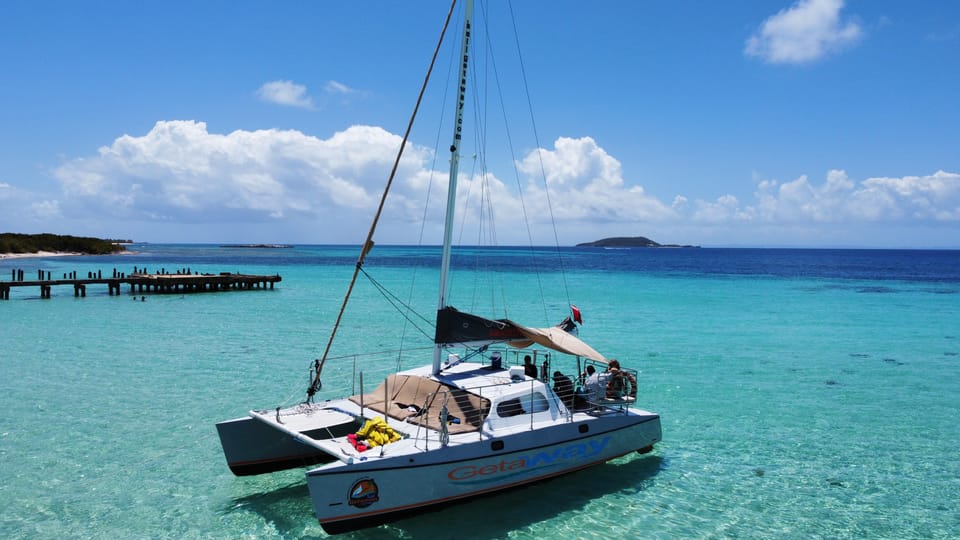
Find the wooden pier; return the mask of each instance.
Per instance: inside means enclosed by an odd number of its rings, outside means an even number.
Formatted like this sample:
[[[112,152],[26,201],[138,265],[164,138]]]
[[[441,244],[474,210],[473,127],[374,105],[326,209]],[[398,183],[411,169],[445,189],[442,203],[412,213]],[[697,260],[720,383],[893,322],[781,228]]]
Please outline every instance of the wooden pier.
[[[41,298],[51,298],[52,288],[58,286],[72,286],[74,290],[74,297],[85,297],[87,285],[106,284],[110,295],[121,295],[122,286],[128,285],[131,294],[151,293],[156,294],[178,294],[238,290],[271,289],[282,279],[280,275],[254,275],[224,272],[217,274],[179,273],[146,273],[140,270],[128,275],[114,271],[112,277],[102,277],[100,272],[90,273],[87,278],[76,278],[76,272],[64,275],[63,279],[51,279],[50,273],[40,270],[36,280],[24,280],[22,271],[13,270],[12,281],[0,281],[0,300],[9,300],[11,287],[39,287]]]

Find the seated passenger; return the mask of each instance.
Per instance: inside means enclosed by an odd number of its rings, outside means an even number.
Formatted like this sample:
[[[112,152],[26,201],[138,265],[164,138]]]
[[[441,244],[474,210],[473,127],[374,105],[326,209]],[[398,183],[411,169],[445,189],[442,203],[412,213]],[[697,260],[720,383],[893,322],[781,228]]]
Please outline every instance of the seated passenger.
[[[607,374],[602,374],[595,369],[593,365],[588,365],[586,369],[586,378],[584,383],[585,397],[588,402],[592,405],[596,403],[605,396]]]
[[[636,398],[637,388],[637,383],[635,377],[631,374],[620,369],[620,364],[616,359],[612,359],[609,363],[608,368],[608,381],[606,387],[606,397],[609,399],[624,399],[625,397]]]
[[[570,378],[564,375],[559,371],[555,371],[553,375],[553,382],[554,380],[553,390],[568,409],[572,409],[574,398],[574,385]]]

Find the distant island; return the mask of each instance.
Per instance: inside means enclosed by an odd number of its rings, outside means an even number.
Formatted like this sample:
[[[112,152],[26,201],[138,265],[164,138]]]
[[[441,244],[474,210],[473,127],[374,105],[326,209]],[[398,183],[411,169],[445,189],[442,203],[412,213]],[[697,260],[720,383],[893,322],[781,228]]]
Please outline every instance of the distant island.
[[[125,251],[124,243],[133,243],[129,240],[116,240],[87,237],[78,237],[67,235],[39,234],[0,233],[0,254],[6,254],[23,255],[44,252],[90,254],[96,255],[111,254]]]
[[[279,249],[292,248],[292,246],[287,244],[227,244],[219,246],[222,248],[241,248],[264,249]]]
[[[639,236],[635,237],[615,237],[605,238],[598,241],[576,244],[576,247],[607,247],[626,248],[641,247],[664,248],[697,248],[700,246],[690,245],[666,244],[661,244],[645,237]]]

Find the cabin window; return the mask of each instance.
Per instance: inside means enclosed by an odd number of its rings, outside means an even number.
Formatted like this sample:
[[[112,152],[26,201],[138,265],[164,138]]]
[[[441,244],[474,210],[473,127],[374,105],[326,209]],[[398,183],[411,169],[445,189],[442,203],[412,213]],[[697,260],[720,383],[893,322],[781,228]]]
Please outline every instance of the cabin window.
[[[544,394],[540,392],[532,392],[519,398],[521,405],[525,411],[532,413],[536,413],[549,410],[549,402]]]
[[[519,399],[511,399],[499,403],[497,407],[497,414],[501,417],[510,417],[524,414],[525,412]]]
[[[544,394],[540,392],[533,392],[519,397],[500,402],[497,406],[497,413],[500,417],[505,418],[526,414],[531,414],[549,410],[549,402]]]

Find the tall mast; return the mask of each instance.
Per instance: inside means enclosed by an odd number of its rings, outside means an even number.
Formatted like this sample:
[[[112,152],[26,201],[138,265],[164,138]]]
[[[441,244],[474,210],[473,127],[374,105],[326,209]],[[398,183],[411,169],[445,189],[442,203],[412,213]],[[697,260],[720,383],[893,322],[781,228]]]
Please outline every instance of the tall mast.
[[[440,276],[438,307],[438,312],[444,309],[447,305],[446,301],[451,253],[452,234],[456,201],[457,181],[460,154],[459,149],[462,139],[463,117],[467,84],[468,64],[470,49],[470,41],[472,29],[473,0],[466,0],[463,33],[461,48],[455,122],[452,143],[450,147],[450,174],[448,184],[448,192],[445,221]],[[434,350],[432,369],[433,374],[439,374],[442,349],[441,344],[436,344]]]
[[[456,5],[456,0],[452,0],[440,37],[432,57],[412,114],[409,121],[386,186],[382,194],[378,208],[362,248],[346,293],[321,359],[315,362],[313,378],[307,392],[307,403],[312,402],[313,397],[320,387],[322,369],[326,361],[361,268],[367,255],[374,245],[373,238],[389,192],[397,171],[404,151],[436,61],[438,53],[439,53]]]

